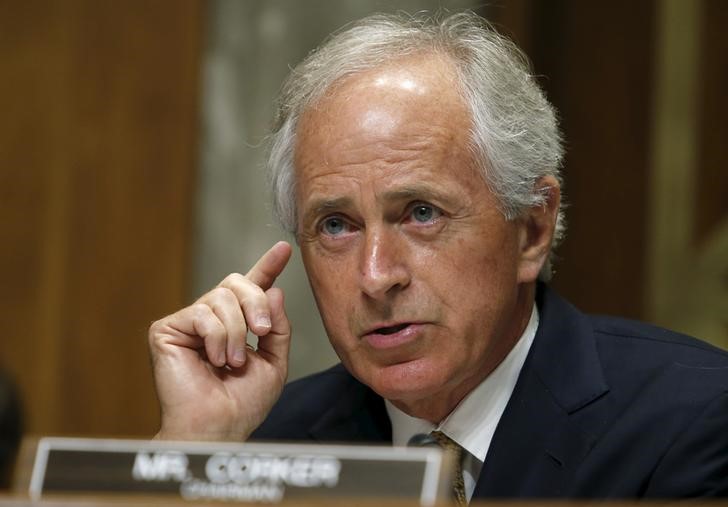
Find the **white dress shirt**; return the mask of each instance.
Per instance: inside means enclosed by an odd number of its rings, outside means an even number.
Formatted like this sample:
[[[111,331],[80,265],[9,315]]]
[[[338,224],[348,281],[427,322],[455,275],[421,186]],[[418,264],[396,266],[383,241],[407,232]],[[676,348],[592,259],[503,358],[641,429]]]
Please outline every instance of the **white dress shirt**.
[[[398,446],[406,446],[409,440],[416,434],[427,434],[434,430],[441,431],[464,448],[463,467],[463,476],[467,499],[471,499],[474,489],[497,425],[513,392],[518,377],[535,336],[539,320],[538,310],[534,304],[529,321],[523,333],[513,348],[491,374],[463,399],[453,411],[437,426],[427,421],[409,416],[385,399],[385,404],[392,426],[393,445]]]

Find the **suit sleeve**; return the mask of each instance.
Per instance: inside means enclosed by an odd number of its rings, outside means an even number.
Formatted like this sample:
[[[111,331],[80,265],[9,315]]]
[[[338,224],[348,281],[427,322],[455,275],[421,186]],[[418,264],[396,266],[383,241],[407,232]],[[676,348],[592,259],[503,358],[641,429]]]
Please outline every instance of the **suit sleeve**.
[[[728,497],[728,392],[723,392],[711,401],[681,434],[676,439],[661,460],[647,485],[645,496],[667,498],[706,497]]]

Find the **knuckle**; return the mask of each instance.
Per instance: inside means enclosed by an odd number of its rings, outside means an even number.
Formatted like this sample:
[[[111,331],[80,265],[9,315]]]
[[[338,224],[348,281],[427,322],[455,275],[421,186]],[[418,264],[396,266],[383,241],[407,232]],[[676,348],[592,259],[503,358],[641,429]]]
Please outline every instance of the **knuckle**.
[[[189,307],[192,317],[196,321],[205,325],[205,327],[210,327],[211,321],[215,321],[210,317],[214,315],[212,310],[208,304],[202,303],[195,303]]]
[[[221,287],[214,288],[208,295],[209,299],[213,305],[222,305],[226,304],[237,303],[237,299],[234,292],[227,287]]]
[[[152,322],[149,328],[147,338],[147,343],[153,357],[168,344],[170,337],[174,334],[173,329],[175,322],[175,316],[178,314],[173,314]]]
[[[191,305],[190,309],[194,316],[197,317],[204,316],[208,315],[210,309],[208,305],[204,303],[196,303]]]
[[[258,304],[258,305],[267,303],[267,297],[264,291],[257,285],[251,284],[251,286],[242,294],[242,298],[241,302],[244,304]]]
[[[155,321],[150,325],[148,332],[148,341],[149,345],[153,347],[160,341],[161,337],[161,331],[164,325],[163,323],[164,319],[159,320]]]
[[[232,273],[227,276],[223,280],[218,286],[219,287],[228,288],[242,285],[249,282],[242,274],[235,272],[237,273]]]
[[[160,329],[163,325],[163,320],[165,319],[160,319],[151,323],[151,324],[149,328],[149,333],[150,337],[157,334]]]
[[[163,336],[168,332],[170,325],[174,323],[175,315],[177,314],[172,314],[152,322],[149,328],[148,333],[149,338],[150,342],[159,340]]]

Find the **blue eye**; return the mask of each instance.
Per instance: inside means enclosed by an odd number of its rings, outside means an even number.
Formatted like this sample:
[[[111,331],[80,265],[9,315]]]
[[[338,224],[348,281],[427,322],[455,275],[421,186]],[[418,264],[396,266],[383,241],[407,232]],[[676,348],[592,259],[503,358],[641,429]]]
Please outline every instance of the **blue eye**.
[[[431,205],[423,204],[418,204],[412,208],[411,216],[416,222],[423,223],[431,222],[433,220],[439,217],[441,213],[438,209]]]
[[[343,219],[339,217],[329,217],[324,220],[322,224],[322,228],[325,233],[329,235],[336,235],[340,234],[345,231],[346,225]]]

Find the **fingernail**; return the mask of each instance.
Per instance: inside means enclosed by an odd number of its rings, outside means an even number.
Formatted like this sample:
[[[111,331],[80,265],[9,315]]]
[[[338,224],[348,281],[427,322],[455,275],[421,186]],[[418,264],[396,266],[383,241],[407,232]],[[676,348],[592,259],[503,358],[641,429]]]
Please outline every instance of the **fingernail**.
[[[236,348],[233,353],[233,357],[234,361],[240,363],[244,362],[245,358],[245,353],[244,348]]]
[[[268,315],[260,315],[256,317],[256,325],[259,327],[269,328],[271,327],[271,323],[270,318]]]

